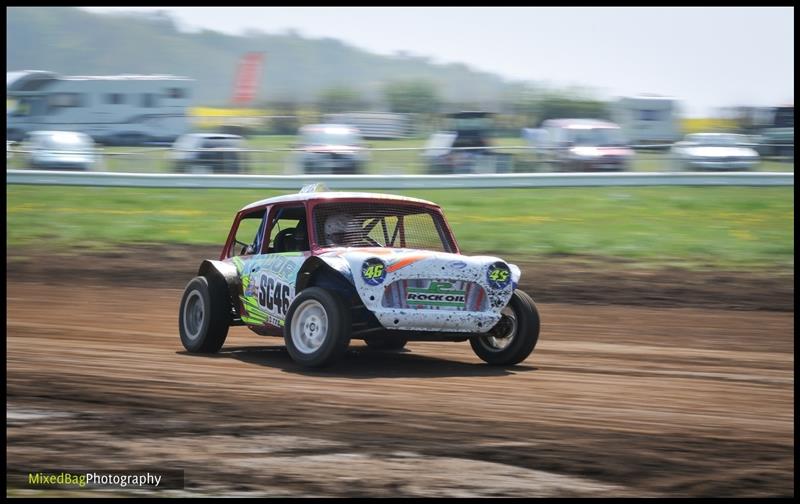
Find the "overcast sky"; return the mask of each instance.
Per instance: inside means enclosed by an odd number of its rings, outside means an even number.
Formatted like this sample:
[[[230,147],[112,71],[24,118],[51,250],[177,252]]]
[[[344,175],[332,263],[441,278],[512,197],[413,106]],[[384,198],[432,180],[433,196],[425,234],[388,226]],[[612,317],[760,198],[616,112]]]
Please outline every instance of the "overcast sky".
[[[555,86],[578,86],[592,88],[599,99],[629,94],[650,93],[675,96],[683,100],[685,114],[698,117],[712,113],[715,107],[745,104],[764,106],[794,103],[794,7],[663,7],[659,8],[607,7],[229,7],[92,7],[84,9],[97,12],[112,10],[169,10],[186,32],[203,28],[239,35],[249,28],[271,33],[282,33],[291,28],[310,38],[333,37],[377,54],[391,54],[404,51],[443,63],[459,62],[512,79],[530,80]]]

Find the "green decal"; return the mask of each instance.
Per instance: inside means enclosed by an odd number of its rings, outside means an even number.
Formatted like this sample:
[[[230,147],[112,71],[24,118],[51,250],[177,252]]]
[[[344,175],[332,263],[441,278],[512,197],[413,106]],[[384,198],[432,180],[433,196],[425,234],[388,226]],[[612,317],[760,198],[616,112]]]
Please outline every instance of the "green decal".
[[[369,279],[377,278],[381,276],[384,268],[382,264],[376,264],[374,265],[370,265],[364,273],[364,276]]]
[[[445,306],[463,308],[466,303],[466,291],[452,288],[452,283],[431,281],[427,288],[408,288],[408,292],[406,298],[406,302],[410,305]]]
[[[489,278],[494,281],[499,282],[504,282],[508,280],[509,276],[509,271],[504,270],[500,269],[493,269],[489,274]]]

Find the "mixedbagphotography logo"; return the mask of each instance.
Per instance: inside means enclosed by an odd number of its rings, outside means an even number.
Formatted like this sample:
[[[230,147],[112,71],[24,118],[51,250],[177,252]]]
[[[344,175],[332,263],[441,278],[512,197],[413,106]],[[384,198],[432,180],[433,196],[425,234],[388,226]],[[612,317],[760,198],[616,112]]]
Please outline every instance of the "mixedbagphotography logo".
[[[140,489],[150,490],[169,489],[184,489],[184,470],[163,470],[150,468],[133,470],[65,470],[59,469],[27,470],[9,469],[7,476],[7,483],[9,488],[46,490],[47,489]]]

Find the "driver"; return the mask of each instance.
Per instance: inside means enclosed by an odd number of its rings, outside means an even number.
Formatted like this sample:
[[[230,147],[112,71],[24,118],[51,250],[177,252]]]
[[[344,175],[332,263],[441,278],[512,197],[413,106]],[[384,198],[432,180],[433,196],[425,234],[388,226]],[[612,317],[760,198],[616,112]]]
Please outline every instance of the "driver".
[[[360,239],[360,227],[354,222],[352,214],[335,214],[328,217],[325,222],[324,229],[324,233],[327,245],[332,246],[351,246]]]

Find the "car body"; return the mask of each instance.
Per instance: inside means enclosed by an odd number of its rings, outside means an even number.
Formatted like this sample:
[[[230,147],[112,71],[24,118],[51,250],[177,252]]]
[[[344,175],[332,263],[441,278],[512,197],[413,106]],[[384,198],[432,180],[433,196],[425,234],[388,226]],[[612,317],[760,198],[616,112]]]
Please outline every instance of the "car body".
[[[794,146],[793,123],[793,105],[789,105],[775,108],[771,110],[771,120],[760,132],[761,138],[759,148],[765,156],[779,156],[793,159]]]
[[[671,149],[671,157],[675,165],[675,169],[682,170],[750,170],[755,168],[760,160],[760,156],[746,136],[737,134],[723,133],[694,133],[686,136],[682,141],[675,144]]]
[[[83,133],[68,131],[34,131],[29,134],[23,145],[23,150],[27,152],[27,163],[29,168],[34,169],[59,170],[90,170],[96,167],[100,162],[100,157],[91,137]]]
[[[173,145],[171,154],[175,172],[200,174],[211,173],[226,173],[233,174],[245,172],[247,162],[245,141],[243,137],[238,135],[222,133],[192,133],[180,136]]]
[[[289,171],[311,174],[355,174],[362,173],[369,158],[361,133],[357,128],[343,124],[313,124],[299,128],[299,141],[296,146],[297,150],[292,158],[292,164]]]
[[[540,129],[543,134],[539,135],[529,134],[529,138],[536,138],[540,141],[536,146],[540,148],[543,159],[553,166],[554,171],[618,171],[629,170],[635,153],[630,147],[621,129],[617,124],[607,121],[592,119],[550,119],[543,122]]]
[[[251,203],[237,212],[227,241],[218,260],[203,260],[196,276],[185,289],[180,308],[179,329],[184,347],[193,352],[216,352],[222,346],[230,325],[245,325],[258,334],[283,337],[291,357],[300,364],[311,366],[326,366],[341,357],[351,339],[364,339],[369,347],[400,349],[410,340],[431,341],[470,341],[475,353],[488,363],[508,366],[520,362],[532,352],[539,335],[539,318],[534,301],[517,287],[521,270],[495,256],[463,256],[439,206],[426,200],[391,195],[349,192],[306,191]]]
[[[431,135],[422,154],[428,173],[433,174],[454,174],[508,172],[512,171],[512,159],[510,154],[496,152],[492,147],[492,134],[493,114],[489,112],[475,111],[465,111],[446,115],[445,129]]]

